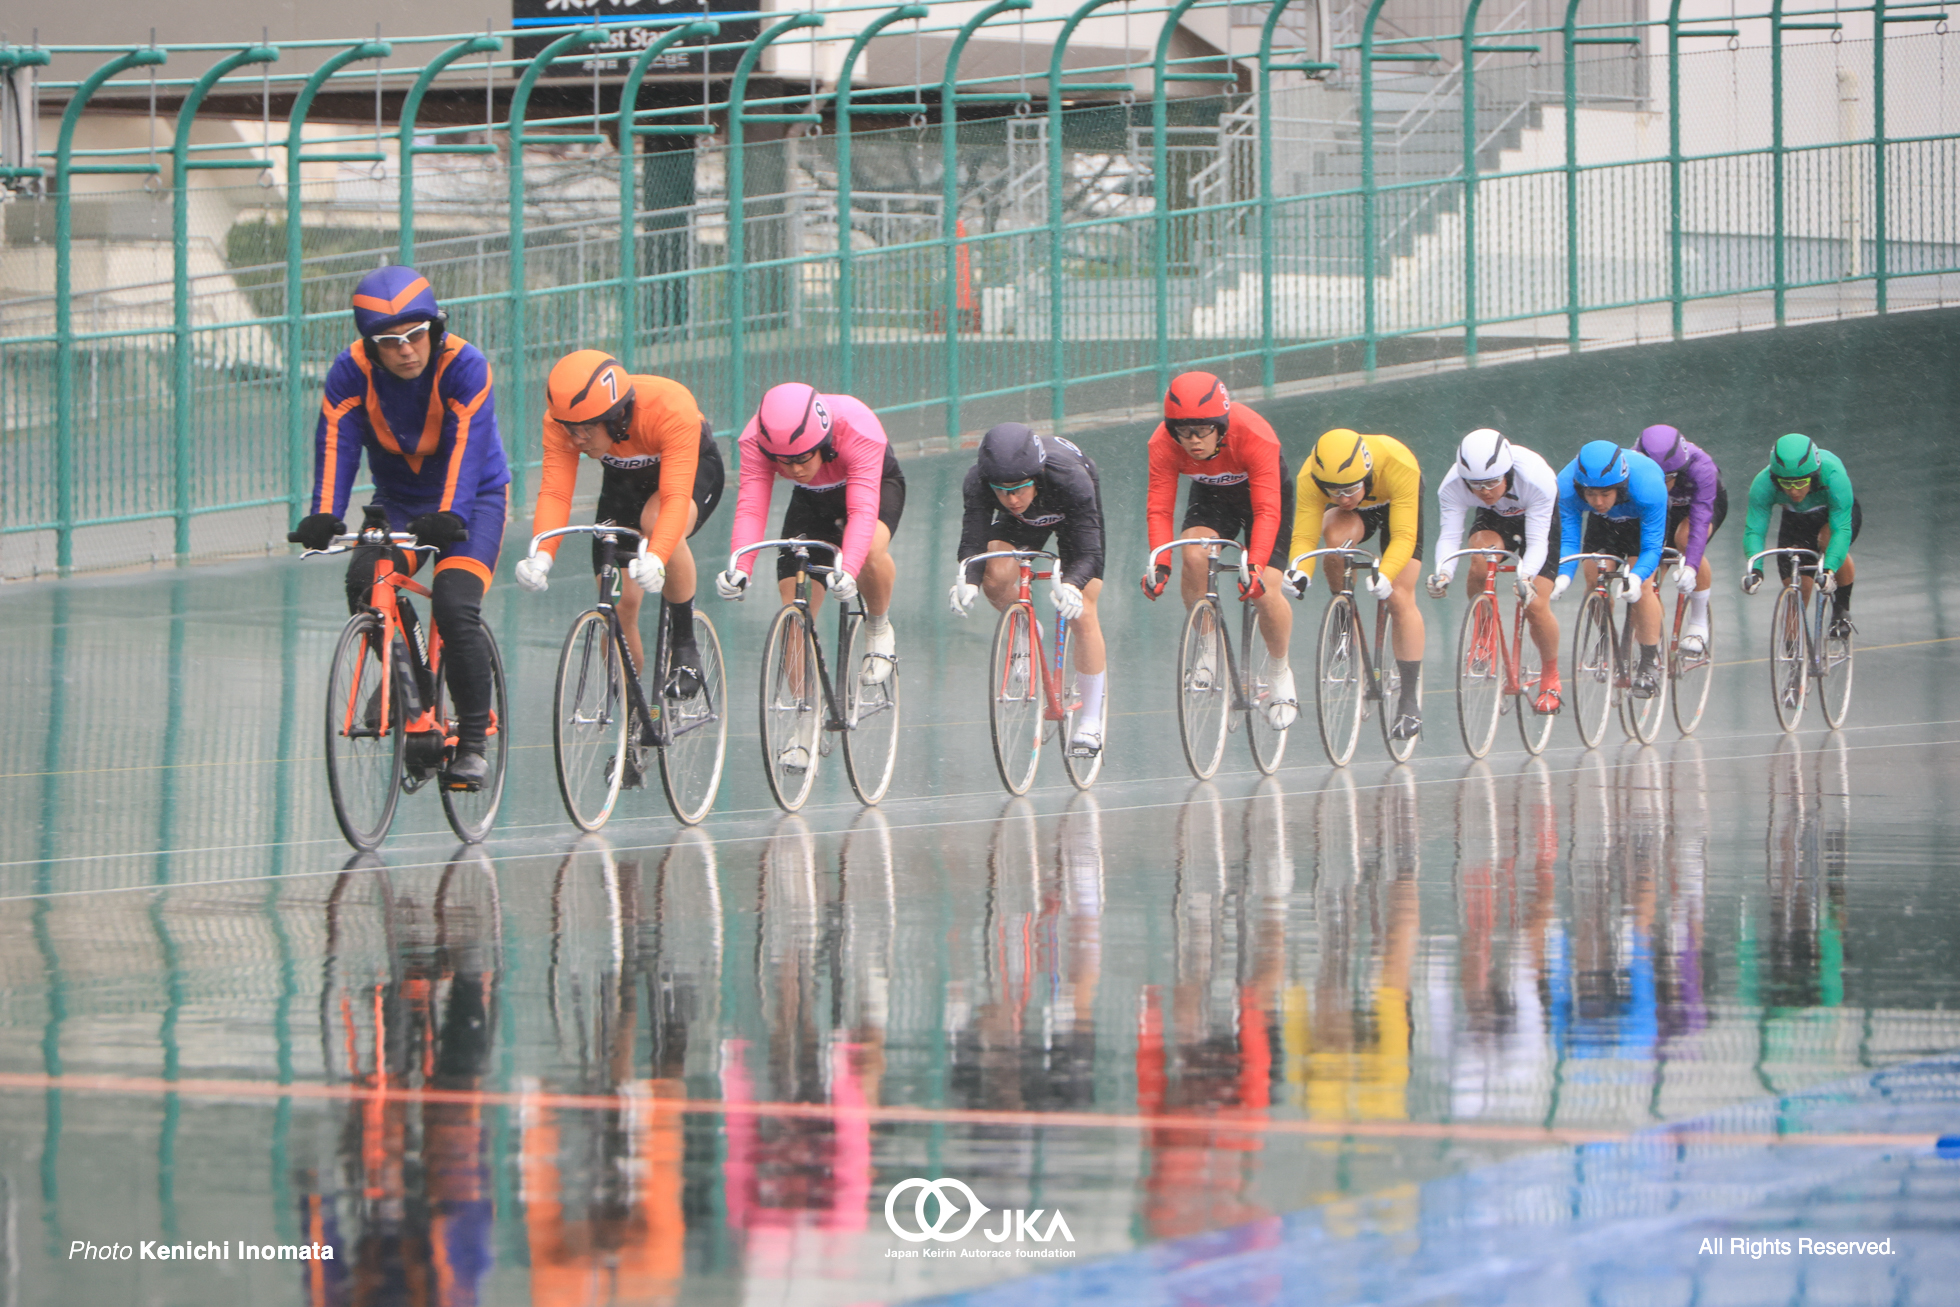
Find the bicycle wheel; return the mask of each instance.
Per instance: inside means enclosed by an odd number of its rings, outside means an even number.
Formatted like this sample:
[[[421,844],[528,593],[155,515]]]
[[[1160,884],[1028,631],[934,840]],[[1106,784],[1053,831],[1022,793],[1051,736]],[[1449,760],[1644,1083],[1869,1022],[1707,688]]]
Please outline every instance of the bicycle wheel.
[[[849,646],[840,671],[846,728],[843,738],[845,766],[853,789],[863,804],[876,804],[885,796],[894,775],[898,749],[900,722],[899,661],[894,657],[884,678],[867,684],[863,675],[872,658],[868,646],[870,637],[864,620],[852,621]],[[1034,723],[1038,749],[1039,712]]]
[[[1848,629],[1843,635],[1829,634],[1831,620],[1827,615],[1822,670],[1819,682],[1821,706],[1828,725],[1834,729],[1842,725],[1847,712],[1852,685],[1853,661],[1853,637]]]
[[[562,649],[556,676],[553,738],[558,784],[568,816],[581,830],[598,830],[610,817],[627,770],[629,721],[626,662],[611,631],[606,613],[596,608],[582,613],[573,623]]]
[[[1792,585],[1779,591],[1772,614],[1770,664],[1773,700],[1780,725],[1785,732],[1796,731],[1804,710],[1808,676],[1806,651],[1807,633],[1804,628],[1805,607],[1799,587]]]
[[[1651,743],[1657,736],[1661,723],[1667,714],[1666,700],[1668,695],[1668,659],[1658,655],[1656,664],[1657,680],[1656,693],[1650,698],[1643,699],[1633,696],[1630,685],[1623,690],[1619,703],[1622,724],[1626,735],[1643,743]],[[1624,665],[1631,676],[1641,657],[1639,644],[1633,633],[1632,616],[1628,613],[1623,630]]]
[[[1513,637],[1518,673],[1518,693],[1514,709],[1522,741],[1527,751],[1534,756],[1542,753],[1547,746],[1557,713],[1538,713],[1536,706],[1544,675],[1543,658],[1526,622],[1519,616]]]
[[[1461,623],[1456,671],[1456,692],[1460,730],[1465,747],[1473,758],[1485,758],[1494,743],[1503,704],[1503,682],[1502,623],[1495,597],[1488,593],[1478,593],[1472,600]]]
[[[661,699],[666,741],[660,752],[659,762],[663,786],[673,815],[684,825],[695,825],[705,817],[715,802],[724,764],[727,734],[727,707],[724,663],[718,636],[710,620],[697,609],[693,621],[696,646],[700,657],[701,686],[695,694],[682,698],[671,693],[663,677]]]
[[[1000,613],[993,643],[988,684],[990,724],[993,752],[999,775],[1010,794],[1026,794],[1036,775],[1042,741],[1043,706],[1041,688],[1042,669],[1035,664],[1032,606],[1016,602]]]
[[[1703,653],[1696,655],[1682,654],[1678,648],[1678,633],[1669,671],[1672,687],[1673,714],[1678,728],[1684,736],[1691,735],[1697,727],[1704,713],[1712,678],[1713,659],[1712,612],[1709,618],[1710,634],[1705,638]]]
[[[1188,612],[1180,644],[1177,702],[1180,736],[1188,767],[1198,779],[1207,779],[1217,771],[1224,749],[1230,702],[1222,616],[1216,600],[1200,599]]]
[[[766,640],[760,675],[760,721],[764,771],[773,798],[787,812],[794,812],[806,802],[816,776],[824,711],[813,634],[801,611],[786,605],[772,622]]]
[[[337,643],[331,666],[325,706],[325,745],[329,786],[337,822],[349,842],[359,851],[371,851],[386,837],[401,791],[405,742],[399,692],[394,692],[383,730],[381,645],[384,622],[371,611],[350,616]]]
[[[1616,668],[1615,636],[1610,603],[1605,596],[1595,593],[1583,600],[1579,622],[1575,630],[1571,667],[1571,684],[1576,723],[1582,743],[1589,748],[1597,747],[1603,737],[1607,720],[1612,711]]]
[[[1108,704],[1109,684],[1106,668],[1104,675],[1105,697],[1102,713],[1103,746],[1093,753],[1076,754],[1071,744],[1082,715],[1081,675],[1074,665],[1073,649],[1069,649],[1064,672],[1061,696],[1064,712],[1060,743],[1065,769],[1072,783],[1079,790],[1087,790],[1097,779],[1108,744],[1111,715]]]
[[[1392,758],[1399,762],[1406,761],[1413,753],[1420,735],[1401,740],[1392,737],[1400,699],[1401,676],[1394,650],[1395,621],[1384,606],[1379,621],[1376,654],[1379,663],[1382,694],[1381,728],[1385,745]],[[1419,709],[1422,689],[1418,680],[1416,700]]]
[[[509,742],[506,688],[503,667],[496,642],[487,625],[480,628],[489,655],[492,685],[491,718],[484,744],[488,773],[485,783],[476,791],[441,789],[444,812],[454,833],[466,844],[478,844],[488,835],[498,810],[505,781]],[[445,659],[443,685],[438,687],[437,716],[451,737],[456,733],[450,701],[454,699],[445,682],[452,664]]]
[[[1243,607],[1242,639],[1248,744],[1256,767],[1264,774],[1271,775],[1277,770],[1286,747],[1288,728],[1274,728],[1267,713],[1273,699],[1274,661],[1257,626],[1254,606],[1246,603]]]
[[[1360,635],[1354,602],[1346,595],[1336,595],[1329,603],[1322,620],[1316,655],[1316,706],[1320,735],[1330,763],[1345,767],[1356,749],[1364,708]]]

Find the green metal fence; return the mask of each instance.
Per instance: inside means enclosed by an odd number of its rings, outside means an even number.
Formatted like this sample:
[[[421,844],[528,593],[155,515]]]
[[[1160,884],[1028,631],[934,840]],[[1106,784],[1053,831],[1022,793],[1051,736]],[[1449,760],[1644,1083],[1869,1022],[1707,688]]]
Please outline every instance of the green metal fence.
[[[1328,51],[1297,48],[1284,1],[1268,4],[1247,48],[1173,58],[1178,19],[1223,0],[1122,6],[1137,31],[1132,62],[1088,68],[1070,56],[1073,35],[1119,0],[1087,0],[1064,21],[1027,19],[1028,0],[999,0],[957,21],[926,5],[768,14],[754,41],[715,47],[737,60],[692,102],[639,111],[641,82],[674,42],[715,40],[715,24],[679,18],[578,116],[531,114],[541,79],[577,73],[605,27],[559,29],[535,59],[507,59],[512,33],[272,47],[0,48],[0,73],[88,58],[95,71],[38,87],[65,107],[55,139],[35,163],[9,168],[0,282],[0,541],[0,574],[212,554],[273,545],[306,491],[321,378],[351,334],[345,300],[358,275],[381,262],[415,262],[496,369],[499,420],[528,503],[543,373],[561,352],[594,344],[691,386],[717,430],[731,433],[767,384],[793,376],[862,396],[900,439],[940,444],[1009,416],[1064,423],[1151,402],[1175,370],[1202,365],[1268,391],[1312,374],[1727,330],[1942,301],[1960,268],[1960,122],[1950,122],[1945,15],[1933,4],[1762,11],[1730,19],[1590,24],[1579,0],[1556,28],[1505,28],[1468,0],[1462,31],[1446,39],[1382,36],[1383,0],[1350,5]],[[80,149],[76,131],[104,91],[176,105],[137,145]],[[880,35],[948,51],[909,84],[867,86],[865,53]],[[371,129],[309,118],[322,94],[388,86],[400,110]],[[1022,49],[1016,72],[962,78],[961,54],[983,30]],[[482,122],[420,121],[429,94],[486,85]],[[829,77],[805,90],[768,60],[791,50]],[[263,104],[258,124],[200,112],[212,97]]]

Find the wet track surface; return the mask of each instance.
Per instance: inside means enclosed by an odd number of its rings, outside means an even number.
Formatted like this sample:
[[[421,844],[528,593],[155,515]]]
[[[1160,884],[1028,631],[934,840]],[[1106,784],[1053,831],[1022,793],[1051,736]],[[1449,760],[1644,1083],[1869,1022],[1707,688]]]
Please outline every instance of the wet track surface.
[[[1424,1279],[1423,1248],[1464,1270],[1498,1255],[1452,1231],[1514,1181],[1575,1216],[1547,1240],[1583,1271],[1630,1258],[1622,1222],[1689,1203],[1585,1157],[1642,1156],[1655,1128],[1690,1122],[1733,1145],[1706,1167],[1783,1168],[1749,1218],[1681,1218],[1653,1258],[1685,1263],[1702,1236],[1871,1228],[1930,1243],[1830,1301],[1933,1301],[1953,1272],[1930,1253],[1959,1220],[1932,1137],[1955,1129],[1951,1065],[1929,1073],[1928,1108],[1869,1090],[1870,1076],[1960,1047],[1955,760],[1960,754],[1960,641],[1945,630],[1951,555],[1933,494],[1903,480],[1894,512],[1867,512],[1856,605],[1862,644],[1848,729],[1777,730],[1762,660],[1769,598],[1736,595],[1740,515],[1717,537],[1717,683],[1697,737],[1582,751],[1566,721],[1536,761],[1505,735],[1485,763],[1463,757],[1448,695],[1430,690],[1427,734],[1410,766],[1392,768],[1372,733],[1349,769],[1328,768],[1304,722],[1277,777],[1260,779],[1236,736],[1215,782],[1193,783],[1179,755],[1169,693],[1177,611],[1136,594],[1137,540],[1114,547],[1105,610],[1115,671],[1109,764],[1091,794],[1069,790],[1052,752],[1030,797],[1008,801],[992,771],[980,687],[992,619],[945,617],[959,460],[915,460],[897,620],[906,712],[899,779],[880,810],[860,809],[832,757],[804,815],[776,814],[757,773],[752,680],[769,604],[706,602],[732,667],[734,715],[721,804],[699,831],[677,829],[656,790],[629,794],[603,835],[575,839],[554,789],[546,700],[561,634],[590,592],[564,580],[540,598],[500,583],[485,608],[509,667],[514,752],[503,817],[484,848],[458,849],[432,793],[408,797],[380,854],[352,859],[333,824],[321,771],[319,702],[341,603],[336,565],[283,559],[15,587],[0,594],[0,1193],[6,1242],[0,1303],[309,1302],[365,1301],[870,1303],[974,1290],[1065,1266],[1038,1301],[1110,1294],[1164,1301],[1283,1301],[1306,1274],[1333,1300],[1388,1300],[1424,1284],[1475,1300],[1571,1301],[1574,1281],[1547,1272],[1472,1289]],[[958,1178],[991,1210],[935,1259],[887,1227],[885,1196],[911,1176]],[[75,1242],[333,1243],[333,1263],[74,1261]],[[1927,1193],[1908,1219],[1828,1188],[1854,1158],[1896,1192]],[[1140,524],[1140,492],[1114,438],[1100,457],[1111,522]],[[1737,1294],[1697,1280],[1701,1301],[1804,1301],[1753,1262]],[[1430,685],[1442,685],[1462,599],[1428,610]],[[1320,591],[1303,604],[1293,654],[1306,667]],[[1879,469],[1906,478],[1923,448]]]

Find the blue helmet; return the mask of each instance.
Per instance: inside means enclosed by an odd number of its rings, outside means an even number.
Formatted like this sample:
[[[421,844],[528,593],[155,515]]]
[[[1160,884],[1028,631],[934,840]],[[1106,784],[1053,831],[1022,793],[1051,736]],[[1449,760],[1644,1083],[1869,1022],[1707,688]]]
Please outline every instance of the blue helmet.
[[[1610,440],[1596,440],[1583,445],[1573,465],[1575,486],[1582,488],[1615,488],[1629,480],[1629,466],[1624,451]]]
[[[429,322],[438,351],[446,322],[446,315],[439,306],[428,279],[412,268],[395,265],[378,268],[363,277],[353,293],[351,304],[358,332],[365,338],[419,322]]]

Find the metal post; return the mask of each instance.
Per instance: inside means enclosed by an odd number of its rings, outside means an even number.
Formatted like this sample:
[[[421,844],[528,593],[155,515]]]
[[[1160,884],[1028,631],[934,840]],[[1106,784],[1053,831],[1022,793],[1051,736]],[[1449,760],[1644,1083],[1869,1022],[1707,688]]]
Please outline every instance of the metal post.
[[[753,40],[742,54],[732,79],[729,100],[729,137],[727,171],[727,262],[724,275],[728,280],[731,391],[728,402],[730,429],[739,431],[745,423],[746,270],[745,226],[745,123],[755,121],[820,121],[820,114],[748,114],[744,108],[748,81],[763,50],[777,39],[799,28],[823,26],[823,16],[805,11],[783,19]]]
[[[1048,195],[1050,247],[1048,286],[1050,329],[1051,395],[1051,421],[1058,434],[1065,426],[1067,378],[1062,289],[1064,272],[1064,203],[1063,96],[1070,91],[1091,92],[1130,88],[1130,82],[1064,84],[1062,80],[1066,47],[1077,27],[1094,11],[1119,0],[1086,0],[1066,19],[1053,46],[1048,79]]]
[[[1873,0],[1873,188],[1875,309],[1880,315],[1888,311],[1887,281],[1889,268],[1887,212],[1887,196],[1885,46],[1886,0]]]
[[[94,173],[155,172],[151,165],[76,165],[72,163],[74,133],[90,98],[108,80],[132,67],[162,65],[168,55],[155,47],[128,52],[94,71],[78,86],[65,109],[57,139],[56,154],[55,312],[57,397],[56,401],[57,565],[60,575],[68,575],[73,563],[75,418],[72,262],[72,208],[75,176]]]
[[[499,52],[502,48],[501,42],[489,36],[475,36],[448,48],[424,67],[404,98],[398,121],[399,196],[398,207],[398,263],[411,266],[414,260],[413,159],[417,153],[494,154],[497,148],[493,142],[476,144],[418,147],[413,139],[420,104],[436,77],[456,59],[472,54]]]
[[[1271,77],[1275,68],[1272,62],[1272,44],[1279,19],[1292,0],[1273,0],[1262,28],[1258,60],[1258,153],[1261,250],[1262,385],[1265,396],[1271,398],[1276,382],[1276,330],[1274,300],[1275,269],[1274,262],[1274,214],[1275,200],[1272,161],[1273,152]],[[1304,62],[1287,66],[1297,71],[1336,70],[1338,64]]]
[[[308,432],[309,398],[307,378],[300,364],[303,346],[304,309],[303,296],[302,162],[312,161],[303,157],[303,125],[315,98],[325,82],[349,62],[386,57],[392,50],[386,42],[365,42],[332,55],[307,79],[291,106],[286,144],[286,317],[285,363],[288,413],[289,509],[297,515],[308,491],[307,476],[310,464]],[[341,160],[347,156],[339,154],[318,159],[322,162]]]
[[[678,41],[700,37],[705,43],[719,34],[719,22],[695,20],[661,35],[638,56],[621,86],[617,118],[620,161],[620,237],[619,248],[621,325],[618,358],[630,372],[634,367],[638,332],[638,264],[636,141],[642,135],[713,134],[706,124],[661,124],[642,127],[636,123],[636,107],[641,84],[652,62]]]
[[[1466,363],[1475,364],[1478,352],[1477,334],[1478,270],[1476,212],[1478,181],[1478,131],[1475,92],[1475,64],[1474,55],[1475,27],[1482,0],[1468,0],[1461,36],[1461,69],[1460,88],[1463,147],[1464,308],[1465,350]]]
[[[855,363],[852,312],[854,305],[854,254],[852,238],[852,81],[856,62],[871,39],[889,25],[902,20],[922,20],[930,13],[924,5],[908,4],[872,19],[855,39],[844,57],[835,82],[835,113],[839,247],[839,265],[835,299],[840,359],[840,383],[843,393],[855,394]],[[879,112],[889,112],[892,106],[879,106]],[[912,95],[916,101],[920,91],[915,87]]]
[[[1377,366],[1377,312],[1375,278],[1376,255],[1375,244],[1375,145],[1373,131],[1373,52],[1375,27],[1385,0],[1372,0],[1360,34],[1361,74],[1362,83],[1360,117],[1362,180],[1362,246],[1364,333],[1364,370],[1371,379]]]
[[[1786,235],[1783,76],[1783,31],[1782,20],[1783,0],[1772,0],[1770,12],[1772,105],[1772,126],[1773,246],[1774,320],[1777,327],[1784,327],[1786,316]]]
[[[1576,65],[1576,12],[1581,0],[1567,0],[1563,29],[1563,51],[1565,131],[1565,170],[1568,348],[1573,354],[1580,351],[1580,301]]]
[[[960,431],[959,289],[957,267],[959,253],[958,222],[957,123],[959,96],[956,89],[958,64],[965,45],[980,26],[1001,12],[1031,9],[1033,0],[997,0],[965,23],[953,41],[942,74],[940,110],[942,144],[942,239],[945,249],[945,281],[943,301],[946,361],[946,417],[949,446],[957,447]]]
[[[181,104],[172,146],[173,234],[173,454],[174,553],[181,564],[190,553],[192,413],[192,351],[188,254],[188,179],[193,168],[221,167],[270,168],[270,161],[237,160],[205,161],[193,164],[189,156],[189,135],[203,100],[218,81],[239,66],[276,61],[279,55],[274,47],[252,46],[222,58],[198,79]]]
[[[1668,91],[1670,230],[1670,289],[1672,338],[1679,343],[1684,337],[1684,310],[1685,292],[1683,247],[1682,146],[1680,119],[1680,72],[1679,53],[1681,0],[1671,0],[1667,22],[1668,40]]]
[[[1169,45],[1182,18],[1197,0],[1177,0],[1164,19],[1153,60],[1152,136],[1153,140],[1153,242],[1155,289],[1156,383],[1159,395],[1168,390],[1171,378],[1169,336],[1169,197],[1167,140],[1168,128],[1167,82]],[[1375,0],[1371,15],[1382,6],[1383,0]]]
[[[519,433],[530,430],[528,419],[528,332],[526,318],[524,194],[524,120],[531,94],[538,79],[557,57],[606,40],[604,30],[595,24],[556,38],[533,59],[513,89],[506,126],[509,176],[508,333],[505,398],[499,406],[500,414],[510,414],[510,422],[499,421],[512,474],[510,503],[523,503],[526,468],[522,450],[531,437]],[[552,137],[560,142],[576,137]]]

